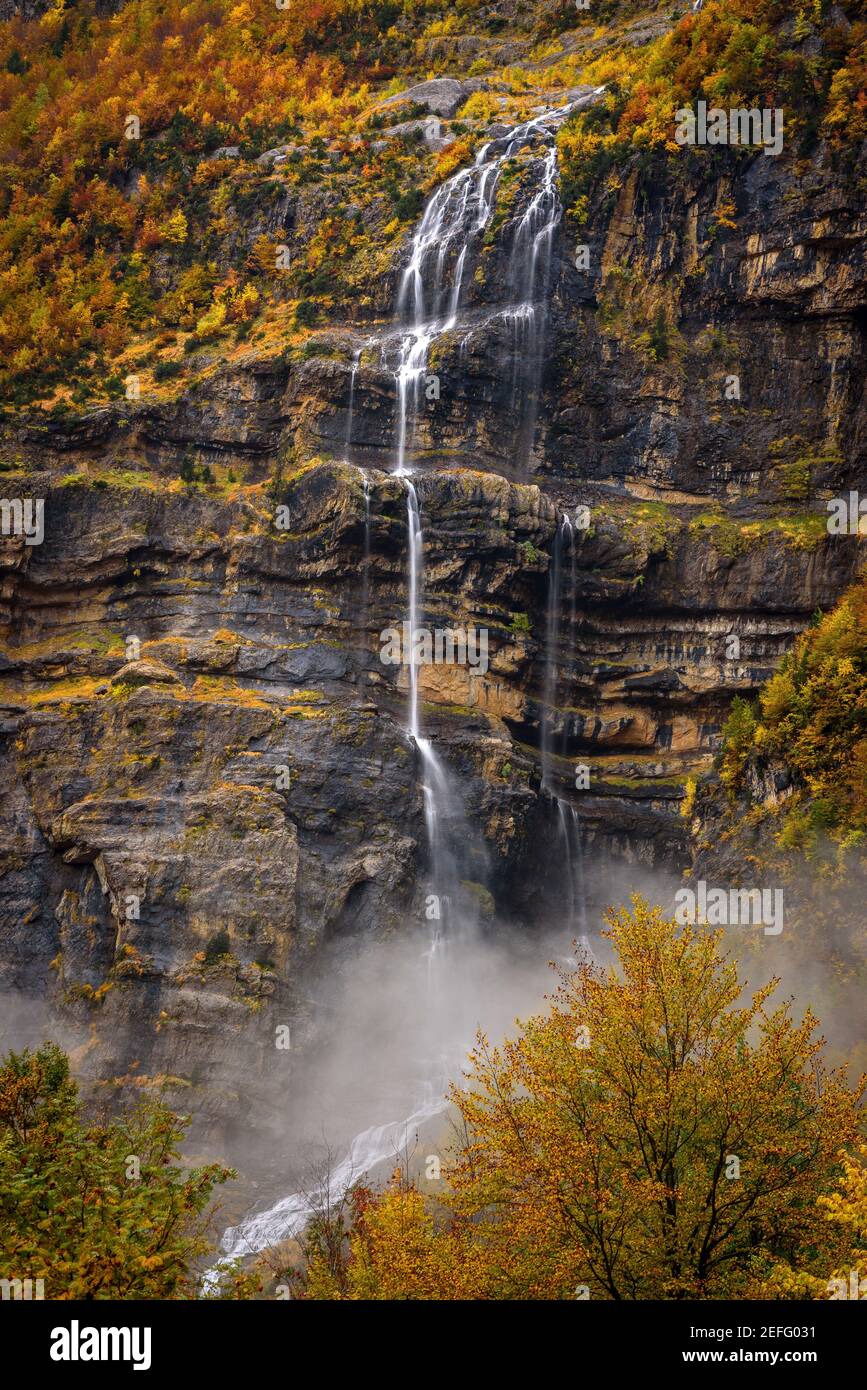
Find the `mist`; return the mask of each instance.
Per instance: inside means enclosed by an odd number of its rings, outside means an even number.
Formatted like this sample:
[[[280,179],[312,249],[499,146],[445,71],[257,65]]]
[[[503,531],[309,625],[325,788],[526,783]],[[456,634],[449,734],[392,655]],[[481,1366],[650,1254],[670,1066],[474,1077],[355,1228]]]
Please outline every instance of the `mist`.
[[[636,892],[672,915],[676,890],[685,880],[673,871],[617,861],[599,853],[588,855],[584,900],[576,907],[573,884],[547,885],[546,902],[563,902],[543,924],[503,920],[456,932],[433,949],[434,936],[426,926],[408,922],[403,935],[337,940],[321,950],[316,963],[298,980],[298,1015],[291,1028],[290,1068],[281,1094],[271,1077],[275,1103],[269,1135],[254,1131],[228,1154],[208,1152],[207,1158],[228,1157],[240,1168],[241,1180],[223,1218],[225,1251],[233,1255],[252,1255],[298,1233],[329,1187],[332,1199],[360,1180],[381,1186],[398,1166],[419,1172],[431,1153],[444,1158],[450,1131],[449,1085],[460,1082],[478,1030],[494,1045],[518,1034],[522,1020],[546,1010],[558,983],[557,969],[572,969],[584,960],[604,967],[613,959],[603,920],[605,909],[627,905]],[[859,1001],[834,977],[827,959],[809,955],[795,919],[778,938],[746,926],[725,929],[724,947],[736,961],[744,999],[774,976],[781,980],[770,1005],[790,999],[796,1018],[812,1007],[827,1038],[829,1062],[841,1062],[859,1038]],[[0,1037],[4,1050],[37,1047],[49,1036],[72,1052],[82,1039],[58,1020],[45,1003],[8,993],[0,999]],[[224,1083],[238,1087],[244,1079],[225,1067]],[[816,883],[804,874],[802,901]],[[275,1052],[274,1068],[285,1066],[284,1056]],[[586,929],[578,940],[577,923]]]

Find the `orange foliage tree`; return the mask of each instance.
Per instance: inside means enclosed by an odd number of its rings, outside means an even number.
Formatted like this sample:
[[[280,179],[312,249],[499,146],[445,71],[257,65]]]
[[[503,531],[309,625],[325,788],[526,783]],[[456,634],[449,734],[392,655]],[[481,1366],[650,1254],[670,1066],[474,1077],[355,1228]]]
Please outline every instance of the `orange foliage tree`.
[[[780,1262],[826,1277],[842,1259],[846,1234],[829,1222],[818,1200],[833,1191],[842,1170],[840,1153],[856,1138],[858,1091],[823,1066],[815,1017],[793,1018],[789,1004],[770,1009],[774,979],[743,1003],[736,965],[723,953],[720,933],[681,927],[636,897],[631,909],[609,914],[609,932],[618,964],[602,970],[586,963],[564,976],[548,1013],[525,1021],[517,1038],[495,1049],[480,1035],[465,1084],[452,1092],[464,1129],[448,1174],[447,1220],[403,1181],[371,1201],[351,1231],[341,1280],[313,1269],[306,1296],[321,1298],[668,1299],[773,1296],[764,1283]]]

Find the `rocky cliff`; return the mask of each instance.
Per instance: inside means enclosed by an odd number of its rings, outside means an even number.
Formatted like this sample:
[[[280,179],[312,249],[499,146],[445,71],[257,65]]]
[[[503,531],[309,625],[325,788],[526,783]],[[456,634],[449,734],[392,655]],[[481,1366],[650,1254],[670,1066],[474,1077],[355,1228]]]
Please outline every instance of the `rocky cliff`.
[[[230,1146],[252,1125],[266,1125],[278,1079],[270,1063],[279,1024],[296,1030],[288,1076],[327,1024],[310,1002],[310,980],[339,964],[357,937],[398,933],[422,914],[429,851],[417,747],[406,729],[407,671],[380,661],[380,633],[407,617],[407,488],[394,472],[399,388],[389,334],[423,199],[352,313],[292,335],[215,348],[194,343],[193,375],[89,408],[21,409],[4,417],[4,496],[46,500],[43,544],[11,536],[2,545],[2,989],[50,1004],[76,1039],[80,1071],[105,1087],[165,1085],[210,1142]],[[819,608],[828,608],[859,572],[860,537],[828,534],[826,504],[864,478],[867,417],[863,391],[867,313],[863,148],[842,168],[820,141],[809,153],[632,152],[613,169],[589,168],[580,193],[560,185],[539,335],[527,340],[502,309],[520,230],[539,193],[543,152],[533,140],[516,150],[486,234],[471,246],[462,311],[424,363],[433,384],[414,420],[412,463],[424,533],[423,617],[430,626],[486,629],[489,669],[430,665],[419,672],[425,729],[454,776],[480,845],[464,881],[487,931],[506,921],[531,929],[562,906],[567,889],[552,853],[560,800],[576,810],[586,859],[685,869],[692,855],[688,822],[678,812],[688,782],[709,769],[733,695],[758,688]],[[293,255],[337,196],[322,178],[272,204]],[[457,143],[448,123],[474,90],[456,67],[457,107],[437,82],[409,92],[416,121],[442,120],[443,150]],[[642,47],[679,21],[682,9],[661,7],[618,30],[618,44]],[[253,196],[232,222],[232,237],[253,247],[267,226]],[[472,118],[477,140],[503,138],[489,112]],[[586,85],[559,91],[568,101],[591,94]]]

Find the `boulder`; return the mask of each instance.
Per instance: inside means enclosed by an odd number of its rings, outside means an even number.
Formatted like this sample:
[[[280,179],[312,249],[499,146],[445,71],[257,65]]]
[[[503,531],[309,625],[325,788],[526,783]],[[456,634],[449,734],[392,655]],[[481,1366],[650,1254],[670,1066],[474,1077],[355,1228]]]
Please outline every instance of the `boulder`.
[[[376,143],[381,148],[391,139],[420,132],[424,143],[434,149],[440,149],[453,141],[454,137],[448,134],[443,136],[440,117],[433,116],[400,123],[381,132],[381,139]]]
[[[154,658],[142,658],[127,663],[114,674],[111,682],[112,686],[125,685],[137,686],[159,684],[181,684],[179,676],[164,663]]]
[[[267,150],[257,157],[255,163],[261,167],[269,167],[275,163],[283,161],[289,149],[288,145],[284,144]]]
[[[434,114],[447,119],[453,117],[471,93],[470,85],[453,78],[445,77],[429,80],[415,85],[379,103],[381,108],[402,103],[415,103],[425,107]]]

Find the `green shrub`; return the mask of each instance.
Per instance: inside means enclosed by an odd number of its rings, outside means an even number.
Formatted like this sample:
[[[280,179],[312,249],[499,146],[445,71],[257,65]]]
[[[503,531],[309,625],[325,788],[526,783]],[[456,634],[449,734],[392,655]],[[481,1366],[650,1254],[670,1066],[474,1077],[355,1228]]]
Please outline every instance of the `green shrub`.
[[[160,382],[176,377],[183,371],[183,364],[181,361],[169,360],[165,360],[157,363],[154,369],[154,377],[155,381]]]
[[[206,963],[210,964],[231,953],[231,942],[228,932],[222,927],[211,936],[206,945],[204,954]]]
[[[732,797],[740,787],[746,762],[753,745],[757,722],[756,714],[752,703],[740,697],[735,697],[730,713],[723,730],[724,748],[721,765],[721,780]]]
[[[302,300],[297,305],[295,311],[295,321],[298,326],[309,326],[315,324],[319,316],[319,308],[313,300]]]
[[[424,206],[424,196],[420,189],[415,188],[398,196],[395,200],[394,207],[395,215],[402,221],[411,220],[420,214]]]
[[[212,1253],[206,1212],[214,1187],[237,1175],[218,1164],[195,1168],[179,1164],[179,1149],[187,1125],[157,1100],[140,1101],[131,1112],[107,1122],[82,1113],[66,1055],[50,1041],[35,1052],[11,1053],[0,1061],[0,1266],[18,1279],[44,1279],[47,1300],[139,1299],[187,1299],[197,1297],[197,1266],[202,1257]]]

